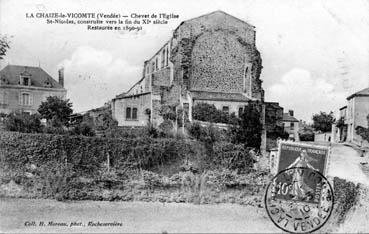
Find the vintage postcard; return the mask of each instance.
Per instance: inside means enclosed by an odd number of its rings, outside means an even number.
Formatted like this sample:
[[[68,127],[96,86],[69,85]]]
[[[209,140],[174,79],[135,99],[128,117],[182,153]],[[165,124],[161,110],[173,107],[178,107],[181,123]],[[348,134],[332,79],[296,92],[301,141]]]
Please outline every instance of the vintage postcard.
[[[369,186],[369,0],[275,0],[62,0],[0,0],[0,233],[313,233],[363,233],[368,232]]]

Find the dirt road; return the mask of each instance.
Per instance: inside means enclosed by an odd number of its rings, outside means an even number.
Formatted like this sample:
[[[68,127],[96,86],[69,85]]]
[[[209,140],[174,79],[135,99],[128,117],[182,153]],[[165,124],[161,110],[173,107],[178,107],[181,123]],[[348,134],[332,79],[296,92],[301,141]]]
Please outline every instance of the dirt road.
[[[25,233],[58,232],[114,232],[118,233],[131,232],[155,232],[160,233],[165,231],[169,233],[180,232],[219,232],[234,233],[241,232],[245,233],[264,232],[279,232],[280,230],[276,228],[268,218],[264,209],[255,207],[226,204],[220,205],[197,205],[189,204],[128,202],[110,202],[94,201],[72,202],[65,203],[52,200],[5,199],[0,199],[0,230],[4,232],[21,232]],[[46,225],[51,221],[58,223],[82,222],[83,226],[68,227],[48,226]],[[88,226],[89,221],[98,222],[122,223],[122,226],[102,227]],[[25,222],[31,222],[36,221],[37,226],[26,226]],[[39,222],[44,222],[46,226],[39,226]]]
[[[363,171],[360,166],[360,162],[364,160],[359,154],[356,150],[348,146],[341,144],[334,144],[332,147],[331,158],[331,162],[329,168],[328,175],[332,176],[336,176],[343,179],[357,183],[361,183],[369,186],[369,178]]]

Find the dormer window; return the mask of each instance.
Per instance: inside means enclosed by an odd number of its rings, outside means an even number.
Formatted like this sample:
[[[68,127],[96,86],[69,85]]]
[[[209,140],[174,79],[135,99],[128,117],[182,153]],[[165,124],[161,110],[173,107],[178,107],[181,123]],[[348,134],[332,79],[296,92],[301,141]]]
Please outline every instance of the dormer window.
[[[25,86],[29,86],[31,85],[31,81],[30,76],[21,76],[20,83],[21,85]]]

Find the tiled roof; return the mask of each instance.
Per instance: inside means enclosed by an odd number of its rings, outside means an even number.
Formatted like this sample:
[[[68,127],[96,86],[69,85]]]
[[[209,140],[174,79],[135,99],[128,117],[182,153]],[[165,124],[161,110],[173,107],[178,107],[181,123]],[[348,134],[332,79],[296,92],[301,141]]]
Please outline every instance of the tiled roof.
[[[252,100],[241,93],[227,93],[217,92],[197,91],[190,91],[192,98],[198,100],[208,100],[227,101],[239,101],[246,102]]]
[[[39,67],[22,66],[16,65],[7,65],[5,68],[0,71],[0,79],[5,79],[5,82],[10,85],[19,85],[20,75],[24,74],[25,75],[30,75],[31,79],[31,86],[41,87],[45,87],[47,81],[51,84],[51,88],[57,88],[62,89],[63,87],[47,73],[41,68]]]
[[[282,121],[291,122],[300,122],[294,117],[289,115],[289,113],[285,113],[284,112]]]
[[[369,88],[365,88],[367,89],[364,89],[353,94],[348,97],[347,96],[347,100],[348,100],[356,96],[369,96]]]

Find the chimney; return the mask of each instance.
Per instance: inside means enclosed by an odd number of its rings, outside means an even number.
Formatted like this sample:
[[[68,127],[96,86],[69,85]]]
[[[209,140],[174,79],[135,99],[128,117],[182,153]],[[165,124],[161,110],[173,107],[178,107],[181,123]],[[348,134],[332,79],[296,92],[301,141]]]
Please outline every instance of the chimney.
[[[290,116],[294,116],[294,111],[293,110],[289,110],[289,114]]]
[[[64,67],[60,68],[58,71],[59,79],[59,83],[63,88],[64,86]]]

